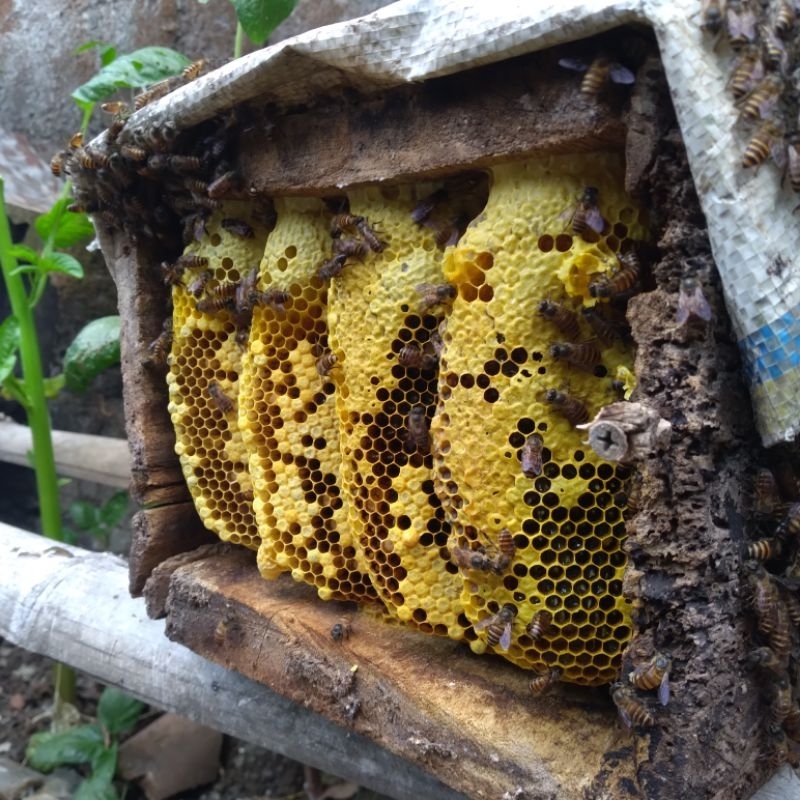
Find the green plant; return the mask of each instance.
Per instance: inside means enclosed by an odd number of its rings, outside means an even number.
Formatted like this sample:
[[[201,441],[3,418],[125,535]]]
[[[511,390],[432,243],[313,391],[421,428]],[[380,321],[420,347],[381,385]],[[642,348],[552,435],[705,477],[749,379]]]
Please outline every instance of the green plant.
[[[110,536],[113,529],[124,517],[129,507],[129,494],[125,491],[120,491],[111,496],[106,502],[99,506],[90,502],[78,500],[72,502],[68,507],[66,512],[74,528],[64,526],[64,540],[71,544],[75,543],[80,532],[89,534],[101,545],[101,549],[108,549]]]
[[[256,45],[261,46],[282,21],[288,17],[296,5],[297,0],[229,0],[234,7],[237,18],[237,27],[234,48],[234,59],[242,55],[243,39],[245,34]],[[210,0],[197,0],[202,4],[207,4]]]
[[[141,702],[126,695],[118,689],[106,687],[101,694],[97,708],[97,722],[77,726],[61,732],[46,731],[32,735],[26,751],[26,759],[33,768],[46,773],[61,765],[90,765],[90,774],[78,788],[73,797],[77,800],[115,800],[119,796],[113,782],[116,771],[119,737],[134,727],[145,707]]]

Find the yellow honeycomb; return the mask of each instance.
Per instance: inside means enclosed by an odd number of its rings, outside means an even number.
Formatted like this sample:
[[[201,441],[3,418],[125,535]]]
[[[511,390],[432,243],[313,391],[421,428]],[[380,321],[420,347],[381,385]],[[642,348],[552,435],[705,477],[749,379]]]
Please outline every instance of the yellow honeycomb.
[[[576,308],[570,297],[595,305],[588,286],[611,267],[622,244],[645,235],[638,213],[621,191],[623,168],[620,158],[594,155],[551,158],[495,168],[488,205],[457,246],[448,251],[443,271],[459,292],[447,320],[440,374],[439,404],[432,426],[436,467],[436,488],[451,526],[453,546],[494,551],[500,530],[509,529],[517,549],[510,567],[500,575],[467,570],[462,599],[465,615],[473,624],[492,617],[507,603],[516,609],[510,647],[501,654],[518,665],[540,671],[554,667],[562,669],[563,679],[587,684],[604,683],[616,678],[621,652],[631,634],[628,608],[621,594],[625,527],[618,501],[628,470],[602,462],[582,441],[582,434],[545,399],[548,388],[582,399],[590,416],[613,399],[611,380],[619,367],[632,365],[629,348],[618,339],[609,346],[600,343],[602,362],[593,369],[581,369],[551,357],[550,344],[564,338],[555,326],[536,313],[539,302],[549,297]],[[571,234],[563,213],[587,185],[596,186],[609,233],[591,243]],[[530,479],[521,472],[520,451],[528,435],[539,433],[543,444],[541,474]],[[553,615],[550,629],[534,642],[525,629],[540,609]],[[487,633],[479,632],[471,647],[478,653],[486,648]],[[581,321],[581,338],[592,340],[594,332]]]
[[[621,326],[625,268],[645,234],[645,220],[622,190],[624,166],[619,155],[596,153],[535,159],[492,168],[486,205],[475,175],[448,184],[366,187],[348,192],[349,213],[334,217],[334,201],[291,197],[276,200],[277,226],[245,240],[221,225],[223,217],[246,217],[242,206],[216,213],[206,226],[211,233],[186,251],[208,257],[214,286],[239,280],[258,263],[257,296],[278,292],[281,303],[255,302],[248,339],[237,314],[227,310],[203,314],[186,287],[203,269],[194,266],[175,290],[175,341],[170,359],[170,403],[183,469],[203,520],[221,536],[258,549],[258,567],[266,579],[285,572],[314,586],[322,598],[381,602],[393,619],[426,632],[467,640],[475,653],[492,652],[538,674],[557,667],[566,681],[595,686],[615,679],[631,629],[628,604],[622,596],[625,493],[630,469],[599,460],[574,425],[624,396],[635,386],[629,340]],[[603,232],[579,228],[574,213],[589,187],[596,187]],[[574,318],[569,333],[542,309],[554,303]],[[209,383],[216,383],[233,404],[223,413],[209,395]],[[525,466],[536,441],[541,464]]]
[[[269,578],[288,570],[295,579],[313,584],[322,599],[356,600],[375,599],[375,592],[356,554],[340,480],[339,430],[332,379],[317,372],[317,360],[327,352],[327,285],[315,274],[330,248],[330,219],[321,200],[291,199],[276,200],[277,222],[260,262],[260,288],[279,287],[289,295],[282,309],[260,304],[253,309],[250,342],[243,360],[238,420],[247,447],[255,497],[253,506],[261,540],[257,560],[262,576]]]
[[[217,287],[237,283],[259,262],[269,231],[254,217],[249,203],[231,202],[215,212],[205,225],[201,240],[188,245],[185,255],[208,259],[208,263],[185,269],[180,283],[173,287],[173,342],[168,361],[169,412],[176,430],[176,449],[186,481],[203,524],[224,540],[257,549],[260,539],[252,508],[252,484],[248,469],[248,456],[238,424],[236,408],[242,353],[242,323],[227,309],[200,311],[196,305],[214,298]],[[250,229],[247,236],[232,232],[229,220],[243,221]]]

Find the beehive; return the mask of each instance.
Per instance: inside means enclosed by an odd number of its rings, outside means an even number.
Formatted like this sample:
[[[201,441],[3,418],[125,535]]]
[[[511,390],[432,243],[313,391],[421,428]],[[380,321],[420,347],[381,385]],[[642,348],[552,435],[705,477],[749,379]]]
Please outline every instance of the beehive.
[[[614,680],[631,627],[622,588],[626,468],[601,462],[582,441],[581,434],[544,397],[549,388],[581,398],[590,414],[618,398],[611,379],[630,375],[632,360],[627,340],[599,341],[602,362],[586,371],[551,357],[550,344],[565,337],[535,310],[542,299],[551,298],[574,310],[617,301],[592,297],[589,284],[618,269],[616,256],[646,234],[639,213],[621,191],[623,163],[616,155],[595,154],[544,158],[493,168],[488,200],[455,247],[441,231],[459,199],[449,197],[427,222],[411,215],[437,190],[434,185],[371,187],[348,192],[350,215],[370,221],[381,246],[366,248],[328,282],[317,273],[332,254],[331,213],[319,199],[278,200],[277,223],[264,248],[263,235],[243,242],[217,229],[218,214],[209,223],[210,239],[188,249],[209,256],[216,281],[234,281],[246,265],[260,261],[258,290],[281,289],[288,298],[283,306],[255,305],[247,347],[236,345],[236,325],[226,312],[200,317],[184,287],[175,288],[175,340],[170,369],[171,405],[184,471],[204,521],[219,533],[258,549],[258,567],[267,579],[285,571],[315,586],[323,599],[381,600],[394,617],[423,631],[467,640],[477,654],[487,650],[487,625],[506,603],[516,610],[508,649],[493,648],[519,666],[537,671],[558,666],[565,680],[592,685]],[[459,568],[452,557],[456,548],[493,555],[502,528],[511,531],[516,548],[512,563],[496,571]],[[573,235],[569,212],[587,184],[597,188],[606,224],[602,234]],[[238,420],[201,402],[210,379],[232,393],[238,389]],[[543,468],[535,479],[522,474],[519,451],[534,431],[543,438]],[[186,421],[199,412],[211,440],[228,437],[212,481],[197,472],[220,446],[200,448],[201,425]],[[534,642],[524,629],[540,608],[552,613],[552,627]],[[426,302],[425,285],[454,285],[456,298]],[[411,364],[400,355],[409,348],[432,355],[439,336],[442,357]],[[320,374],[316,362],[330,353],[333,366]],[[413,436],[413,415],[422,420],[422,435]],[[593,339],[595,333],[581,321],[581,338]],[[199,365],[219,359],[215,373]],[[220,474],[237,476],[236,490]],[[230,520],[241,519],[232,535]]]

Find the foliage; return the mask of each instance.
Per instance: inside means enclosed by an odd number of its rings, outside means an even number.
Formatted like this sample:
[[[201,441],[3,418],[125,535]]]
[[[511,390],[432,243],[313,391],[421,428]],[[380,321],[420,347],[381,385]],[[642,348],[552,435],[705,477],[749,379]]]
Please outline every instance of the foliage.
[[[128,510],[129,504],[129,497],[127,491],[121,491],[116,493],[101,506],[85,501],[76,500],[71,503],[67,509],[67,515],[77,531],[64,525],[64,540],[73,545],[77,539],[78,532],[88,533],[100,543],[103,549],[107,549],[112,530],[124,517]]]
[[[118,796],[113,781],[117,763],[118,737],[135,726],[144,708],[141,702],[112,687],[106,687],[98,702],[96,723],[80,725],[62,732],[43,732],[32,735],[26,750],[26,759],[31,767],[45,773],[50,772],[58,766],[88,764],[91,769],[90,774],[79,787],[74,797],[81,800],[115,800]]]
[[[109,316],[96,319],[88,323],[77,335],[67,350],[64,357],[64,372],[67,388],[76,393],[84,392],[90,383],[97,375],[120,361],[120,320],[118,316]]]
[[[290,15],[296,4],[297,0],[231,0],[235,10],[238,22],[253,43],[259,45],[263,44],[279,24]]]

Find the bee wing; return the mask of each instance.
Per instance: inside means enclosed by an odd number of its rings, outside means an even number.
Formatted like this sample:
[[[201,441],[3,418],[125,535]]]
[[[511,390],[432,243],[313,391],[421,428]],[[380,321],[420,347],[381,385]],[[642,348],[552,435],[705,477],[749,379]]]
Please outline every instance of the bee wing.
[[[630,729],[633,725],[633,722],[630,716],[625,709],[618,705],[617,708],[619,716],[625,726]]]
[[[577,58],[562,58],[558,60],[558,65],[570,70],[580,72],[586,72],[589,68],[589,63]]]
[[[629,85],[635,83],[635,76],[633,72],[621,64],[613,62],[610,67],[610,78],[615,84]]]
[[[667,706],[670,698],[669,671],[665,672],[658,690],[658,697],[662,706]]]
[[[505,627],[501,636],[499,640],[499,646],[503,651],[507,651],[511,645],[512,625],[510,622]]]
[[[593,206],[588,209],[585,216],[585,220],[589,227],[600,235],[606,227],[606,221],[596,206]]]
[[[770,154],[773,161],[778,168],[785,171],[787,164],[787,148],[783,137],[777,137],[773,142],[770,149]]]
[[[475,623],[473,627],[475,631],[479,631],[483,630],[491,625],[495,620],[495,615],[491,615]]]

